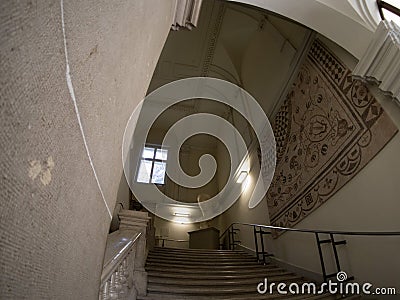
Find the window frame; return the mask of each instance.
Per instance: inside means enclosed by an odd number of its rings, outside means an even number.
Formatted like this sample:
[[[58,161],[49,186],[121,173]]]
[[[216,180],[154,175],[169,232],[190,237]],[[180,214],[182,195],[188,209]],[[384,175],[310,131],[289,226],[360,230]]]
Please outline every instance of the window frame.
[[[167,165],[168,155],[168,148],[164,147],[160,145],[152,144],[145,144],[142,149],[138,164],[135,178],[135,182],[139,184],[155,184],[160,186],[164,186],[166,184],[165,179]],[[153,183],[152,180],[153,173],[155,164],[155,162],[163,163],[165,164],[164,181],[163,183]],[[143,160],[151,162],[151,169],[148,182],[144,182],[138,181],[140,167]],[[165,160],[156,158],[157,152],[158,149],[167,151],[167,157]],[[147,158],[143,157],[144,152],[146,148],[152,148],[153,150],[153,157],[151,158]]]

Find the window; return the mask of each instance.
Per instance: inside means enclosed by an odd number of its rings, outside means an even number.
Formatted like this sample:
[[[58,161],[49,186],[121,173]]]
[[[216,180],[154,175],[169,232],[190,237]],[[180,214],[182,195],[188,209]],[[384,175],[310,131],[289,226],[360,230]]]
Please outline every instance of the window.
[[[137,182],[144,183],[164,184],[165,182],[166,161],[167,159],[168,150],[155,146],[145,146],[143,150],[137,176]]]

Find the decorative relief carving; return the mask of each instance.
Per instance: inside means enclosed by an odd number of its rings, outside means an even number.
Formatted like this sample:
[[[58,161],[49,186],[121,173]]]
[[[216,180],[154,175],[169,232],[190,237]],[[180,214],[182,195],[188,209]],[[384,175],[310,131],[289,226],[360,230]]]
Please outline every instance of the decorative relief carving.
[[[267,195],[271,223],[276,226],[291,227],[307,216],[327,200],[353,177],[378,153],[397,131],[396,127],[363,83],[352,78],[351,71],[331,53],[320,41],[316,39],[284,104],[275,119],[274,130],[276,135],[278,160],[275,176]]]

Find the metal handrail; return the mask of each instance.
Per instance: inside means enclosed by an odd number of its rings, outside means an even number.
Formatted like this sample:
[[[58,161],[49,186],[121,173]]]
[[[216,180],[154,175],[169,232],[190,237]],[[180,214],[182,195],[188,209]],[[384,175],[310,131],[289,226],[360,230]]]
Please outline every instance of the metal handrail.
[[[289,228],[277,226],[259,224],[251,223],[233,222],[224,232],[220,237],[220,240],[232,226],[237,225],[241,225],[254,227],[258,227],[268,229],[272,229],[284,231],[302,232],[306,233],[331,234],[352,235],[371,236],[395,236],[400,235],[400,231],[392,231],[394,232],[386,231],[388,232],[382,231],[383,232],[375,231],[377,232],[369,231],[353,231],[355,232],[349,231],[327,230],[319,230],[305,229]]]
[[[228,226],[224,232],[219,236],[219,239],[221,239],[229,230],[233,225],[238,224],[240,223],[233,222],[235,223],[231,223],[230,226]]]
[[[385,19],[382,9],[385,9],[399,16],[400,16],[400,9],[386,2],[381,0],[377,0],[377,3],[380,15],[382,20],[386,20]]]
[[[235,234],[239,229],[233,227],[236,225],[240,225],[249,226],[253,228],[254,235],[255,249],[256,256],[258,261],[266,264],[266,258],[274,255],[267,252],[264,246],[264,241],[263,236],[272,233],[271,230],[307,233],[314,234],[316,239],[321,267],[323,279],[326,283],[329,278],[333,277],[341,271],[341,269],[337,246],[342,245],[346,245],[347,241],[343,240],[339,241],[335,239],[334,235],[363,236],[400,236],[400,231],[349,231],[327,230],[319,230],[305,229],[289,228],[277,226],[258,224],[251,223],[233,222],[219,237],[220,241],[228,232],[228,244],[230,250],[234,250],[236,245],[241,243],[235,240]],[[321,245],[327,243],[331,244],[334,255],[335,262],[337,273],[328,274],[326,270],[324,257]],[[330,238],[321,240],[319,234],[328,234]],[[354,276],[350,276],[347,280],[353,280]],[[258,240],[260,240],[260,250],[259,247]],[[220,243],[221,247],[224,244]],[[265,231],[264,229],[269,229]]]

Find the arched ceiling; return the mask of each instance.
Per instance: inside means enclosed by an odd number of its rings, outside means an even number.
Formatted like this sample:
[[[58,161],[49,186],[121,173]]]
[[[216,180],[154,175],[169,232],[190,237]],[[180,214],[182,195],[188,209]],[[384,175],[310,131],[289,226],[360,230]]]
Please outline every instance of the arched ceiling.
[[[150,86],[149,92],[165,84],[178,79],[197,76],[208,76],[223,79],[240,85],[253,95],[263,108],[267,115],[271,115],[277,101],[282,91],[282,87],[287,81],[291,67],[296,63],[294,58],[304,45],[304,41],[311,31],[305,27],[259,9],[252,7],[222,1],[204,0],[197,28],[191,31],[171,31],[160,58]],[[157,123],[160,129],[167,128],[176,115],[188,114],[207,110],[226,118],[229,114],[228,109],[222,110],[219,106],[211,107],[209,103],[202,101],[186,101],[184,105],[178,105],[165,113],[163,117]]]
[[[281,15],[298,22],[316,31],[334,41],[352,54],[357,58],[361,57],[365,51],[380,20],[378,8],[375,0],[295,0],[227,0],[231,2],[243,3],[264,9]]]

